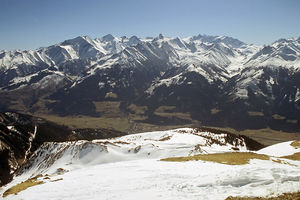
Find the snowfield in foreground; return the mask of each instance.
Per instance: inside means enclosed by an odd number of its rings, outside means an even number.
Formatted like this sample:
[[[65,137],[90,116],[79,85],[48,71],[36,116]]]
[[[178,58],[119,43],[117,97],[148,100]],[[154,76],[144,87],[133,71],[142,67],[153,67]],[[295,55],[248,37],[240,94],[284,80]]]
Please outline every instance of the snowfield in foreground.
[[[216,134],[187,128],[168,131],[164,131],[138,134],[107,140],[83,141],[51,144],[46,144],[39,149],[27,166],[23,169],[23,173],[15,178],[12,182],[1,189],[1,196],[8,188],[39,174],[35,181],[43,181],[43,183],[19,192],[17,195],[11,194],[4,199],[105,199],[109,200],[158,199],[215,199],[224,199],[229,196],[272,196],[288,192],[295,192],[300,190],[300,162],[277,157],[291,155],[300,151],[297,145],[291,146],[292,142],[287,142],[268,147],[257,152],[270,155],[270,159],[265,160],[251,159],[248,164],[240,165],[231,165],[204,161],[174,162],[160,161],[161,158],[177,156],[191,156],[199,154],[204,154],[241,151],[247,152],[247,145],[243,138],[234,138],[225,134]]]
[[[73,200],[92,199],[121,199],[125,200],[140,199],[190,199],[224,199],[230,195],[239,196],[261,196],[286,192],[293,192],[299,190],[300,186],[300,171],[299,167],[288,166],[267,161],[260,161],[254,160],[250,164],[237,166],[226,165],[200,161],[182,162],[165,162],[154,160],[139,160],[135,161],[130,161],[90,166],[69,172],[65,174],[55,177],[56,179],[63,178],[63,180],[55,182],[51,182],[33,187],[21,192],[17,195],[10,195],[6,199],[67,199]]]

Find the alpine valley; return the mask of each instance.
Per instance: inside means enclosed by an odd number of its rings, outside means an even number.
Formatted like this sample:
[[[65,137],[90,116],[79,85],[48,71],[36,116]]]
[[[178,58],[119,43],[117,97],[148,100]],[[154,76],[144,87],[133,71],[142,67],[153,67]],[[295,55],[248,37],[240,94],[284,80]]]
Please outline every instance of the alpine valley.
[[[14,111],[33,114],[39,116],[55,116],[59,117],[74,116],[102,117],[109,114],[113,115],[112,119],[130,119],[131,124],[178,125],[192,124],[222,127],[230,127],[238,130],[249,129],[269,128],[278,130],[299,132],[300,128],[300,38],[292,39],[281,39],[269,45],[259,46],[246,44],[236,39],[225,36],[213,36],[201,35],[183,38],[175,37],[166,37],[161,34],[157,37],[149,38],[105,36],[101,38],[92,39],[86,36],[67,40],[61,43],[35,50],[0,51],[0,111]],[[130,126],[119,130],[137,132],[134,127]]]
[[[299,199],[300,181],[300,39],[281,39],[270,45],[261,46],[249,45],[231,37],[201,35],[184,38],[160,36],[154,38],[120,37],[109,35],[99,38],[79,37],[36,50],[17,51],[0,51],[0,197],[7,199],[153,199],[215,199],[219,200],[254,199]],[[258,130],[265,130],[258,134],[254,132]],[[227,130],[238,131],[233,133]]]

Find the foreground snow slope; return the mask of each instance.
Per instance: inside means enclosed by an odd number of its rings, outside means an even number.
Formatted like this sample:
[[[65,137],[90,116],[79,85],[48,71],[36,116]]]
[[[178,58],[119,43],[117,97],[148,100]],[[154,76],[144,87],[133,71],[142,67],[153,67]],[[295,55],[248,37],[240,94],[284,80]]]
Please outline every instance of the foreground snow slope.
[[[63,168],[67,170],[71,170],[91,165],[131,160],[146,159],[158,159],[177,156],[187,156],[202,153],[208,153],[229,152],[237,150],[243,151],[247,151],[247,145],[243,137],[234,136],[227,134],[216,134],[208,132],[202,132],[197,129],[185,128],[167,131],[161,131],[136,134],[106,140],[80,141],[57,143],[44,143],[32,156],[28,162],[23,168],[20,173],[27,174],[27,176],[33,176],[42,173],[54,173],[59,168]]]
[[[289,142],[285,142],[273,145],[265,148],[258,151],[258,153],[264,154],[272,156],[286,156],[294,154],[300,152],[300,148],[292,146],[293,141],[287,141]]]
[[[67,199],[116,199],[130,200],[135,199],[184,199],[195,200],[204,199],[221,200],[231,195],[238,196],[261,196],[286,192],[293,192],[299,190],[300,186],[299,166],[297,167],[274,163],[267,161],[252,161],[251,164],[234,166],[198,161],[178,163],[165,162],[149,159],[151,160],[144,160],[130,161],[91,166],[72,171],[63,175],[56,176],[55,179],[63,178],[63,180],[55,182],[51,182],[33,187],[21,192],[17,195],[9,195],[6,199]]]
[[[245,139],[226,134],[217,134],[186,128],[167,131],[163,131],[137,134],[106,140],[83,141],[64,143],[47,143],[43,146],[33,155],[32,160],[23,170],[21,175],[16,177],[13,182],[2,188],[1,195],[9,188],[39,173],[43,175],[37,179],[45,183],[20,192],[16,195],[9,195],[4,199],[131,199],[220,199],[224,199],[229,196],[263,196],[276,195],[285,192],[295,192],[300,190],[300,162],[276,157],[270,157],[270,160],[259,160],[255,159],[244,165],[230,165],[201,161],[179,162],[168,162],[160,161],[160,158],[175,156],[187,156],[202,153],[215,153],[239,151],[247,152]],[[287,149],[285,154],[281,151],[278,156],[285,155],[291,155],[299,150],[289,143],[277,144],[283,149]],[[274,146],[263,149],[256,153],[265,152],[270,155],[275,156],[278,148]]]

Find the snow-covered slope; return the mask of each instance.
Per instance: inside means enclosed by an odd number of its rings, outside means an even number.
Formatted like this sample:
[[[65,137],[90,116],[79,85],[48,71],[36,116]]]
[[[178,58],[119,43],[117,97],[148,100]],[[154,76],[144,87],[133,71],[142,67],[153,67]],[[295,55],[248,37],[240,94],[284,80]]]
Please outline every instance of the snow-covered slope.
[[[272,88],[272,86],[280,84],[281,79],[286,79],[286,77],[280,77],[281,73],[279,72],[285,70],[291,76],[294,74],[299,72],[300,62],[300,37],[295,39],[281,39],[277,41],[270,45],[265,46],[257,50],[255,54],[250,59],[243,63],[243,66],[236,80],[235,91],[233,91],[236,95],[236,97],[244,98],[248,98],[247,88],[251,88],[256,93],[264,96],[274,98],[274,94]],[[266,90],[262,92],[262,86]],[[294,87],[300,87],[295,85]]]
[[[0,113],[0,155],[1,159],[0,170],[0,186],[1,186],[11,181],[11,178],[14,172],[29,159],[30,155],[45,141],[66,141],[68,136],[71,131],[62,126],[57,125],[48,122],[42,119],[31,116],[28,115],[10,112]]]
[[[263,128],[269,126],[273,126],[272,115],[277,114],[283,116],[288,120],[296,120],[291,129],[299,128],[300,105],[299,60],[300,54],[299,39],[281,39],[268,46],[261,46],[249,45],[230,37],[201,35],[183,38],[165,36],[161,34],[154,38],[122,37],[116,37],[109,34],[100,38],[92,39],[86,36],[74,38],[48,47],[44,47],[34,51],[0,51],[0,99],[3,103],[2,110],[23,108],[30,113],[33,107],[38,110],[42,107],[46,107],[51,112],[64,115],[98,115],[93,102],[112,100],[108,94],[114,94],[113,100],[127,102],[121,105],[137,104],[148,107],[148,117],[153,116],[156,106],[178,106],[178,112],[191,113],[194,119],[215,126],[217,122],[223,122],[222,126],[237,122],[236,128]],[[249,118],[248,111],[260,112],[265,115],[262,125],[255,126],[259,123],[254,122],[248,127]],[[20,101],[15,94],[21,92],[26,100]],[[223,111],[207,117],[212,109]],[[43,106],[36,100],[42,98],[47,99]],[[241,127],[237,127],[240,119],[244,119]],[[75,101],[70,105],[71,99]],[[291,127],[288,121],[287,127]]]
[[[186,68],[178,71],[193,71],[199,74],[210,82],[217,80],[226,81],[233,75],[239,72],[246,66],[264,66],[269,65],[293,67],[297,68],[299,61],[299,39],[294,39],[280,40],[269,46],[262,48],[252,45],[248,45],[234,38],[223,36],[214,36],[200,35],[186,38],[172,37],[167,37],[160,34],[158,37],[150,39],[141,39],[135,36],[129,38],[125,37],[115,37],[110,34],[98,39],[92,39],[86,36],[74,38],[52,46],[41,48],[36,51],[3,51],[0,55],[0,69],[10,78],[29,76],[32,74],[51,66],[68,74],[65,68],[70,65],[74,65],[74,60],[92,60],[81,64],[82,71],[77,69],[78,73],[73,75],[79,76],[84,70],[94,71],[95,66],[98,68],[105,68],[112,67],[117,64],[123,64],[127,66],[145,65],[146,60],[149,63],[157,62],[155,58],[159,57],[165,61],[169,66]],[[12,75],[13,68],[17,72],[16,75]],[[180,74],[174,74],[170,79]],[[155,57],[148,57],[151,53]],[[160,69],[163,73],[166,69]],[[131,63],[136,61],[136,65]],[[284,62],[279,61],[281,58]]]
[[[22,73],[18,73],[18,76],[24,76],[37,71],[32,69],[34,65],[39,70],[43,69],[47,66],[56,66],[63,71],[63,63],[73,60],[83,60],[90,59],[94,61],[89,63],[84,63],[84,65],[90,67],[96,64],[100,67],[108,67],[117,64],[109,61],[111,55],[118,54],[113,57],[120,57],[118,63],[121,64],[126,60],[143,63],[144,59],[143,54],[150,44],[151,53],[157,56],[162,56],[174,67],[178,67],[194,65],[199,69],[195,70],[208,80],[212,79],[202,71],[207,71],[205,66],[212,66],[218,70],[211,69],[220,80],[226,81],[225,76],[230,77],[240,71],[246,66],[261,66],[272,65],[299,68],[299,39],[282,39],[277,41],[270,46],[261,47],[252,45],[248,45],[234,38],[223,36],[214,36],[200,35],[186,38],[172,37],[166,37],[161,34],[157,37],[150,39],[145,39],[134,36],[129,38],[125,37],[115,37],[109,34],[101,38],[92,39],[87,36],[74,38],[52,46],[41,48],[35,51],[2,51],[0,55],[0,71],[5,71],[22,67],[27,67]],[[132,53],[132,47],[136,47],[136,53]],[[145,48],[138,48],[139,44]],[[159,50],[152,50],[156,48]]]
[[[291,68],[298,69],[300,68],[300,58],[299,60],[300,52],[300,36],[299,38],[289,39],[281,39],[277,41],[270,45],[265,46],[261,49],[251,58],[249,60],[246,64],[248,66],[279,66]]]
[[[15,195],[10,195],[3,199],[20,199],[28,200],[49,199],[79,200],[84,198],[89,199],[101,199],[114,200],[118,199],[129,200],[142,198],[147,200],[156,199],[166,200],[177,199],[182,200],[187,199],[196,200],[200,199],[215,200],[223,200],[229,196],[273,196],[287,192],[298,192],[300,187],[299,178],[299,161],[297,167],[266,161],[255,160],[246,165],[234,166],[199,161],[179,163],[169,163],[150,159],[144,160],[131,161],[90,166],[69,172],[62,175],[46,176],[37,180],[44,180],[44,184],[38,185],[30,188]]]
[[[279,143],[262,149],[257,152],[263,154],[264,154],[272,156],[287,156],[295,154],[300,152],[300,142],[294,141],[289,141],[287,142]],[[298,144],[297,146],[293,146],[293,143]]]
[[[74,60],[92,60],[94,61],[84,62],[82,68],[86,69],[78,72],[81,72],[91,67],[95,64],[101,68],[111,67],[116,64],[125,64],[130,66],[132,61],[136,62],[143,65],[146,58],[148,62],[156,62],[155,58],[159,57],[167,61],[170,65],[178,67],[193,64],[198,66],[205,65],[214,65],[218,68],[222,68],[227,66],[232,63],[242,62],[243,58],[252,54],[244,50],[246,45],[238,40],[228,37],[206,36],[201,36],[185,38],[180,38],[176,37],[172,38],[160,35],[152,39],[140,39],[135,36],[129,38],[125,37],[115,37],[110,34],[98,39],[92,39],[86,36],[74,38],[52,46],[41,48],[36,51],[3,51],[0,55],[0,71],[7,74],[6,76],[15,76],[8,79],[27,76],[49,67],[55,68],[66,73],[65,67],[69,65],[73,65]],[[111,62],[111,55],[114,55],[113,59],[119,58],[117,62]],[[228,72],[223,70],[222,77]],[[12,69],[18,73],[12,75]],[[149,55],[154,54],[154,61]],[[197,70],[200,74],[202,70]],[[79,73],[74,75],[80,75]],[[201,74],[205,77],[205,74]]]
[[[20,192],[16,195],[8,195],[4,199],[80,199],[84,198],[91,199],[190,199],[211,199],[222,200],[229,196],[265,196],[276,195],[286,192],[295,192],[300,190],[300,162],[277,157],[295,152],[291,149],[281,150],[283,154],[277,151],[278,147],[285,148],[290,148],[291,142],[280,144],[260,150],[256,153],[265,153],[273,156],[266,160],[252,159],[248,164],[230,165],[206,161],[172,162],[159,161],[161,158],[202,154],[240,152],[249,152],[244,138],[222,133],[217,134],[209,132],[203,132],[197,129],[184,128],[174,130],[143,133],[105,140],[83,141],[60,143],[47,143],[40,147],[31,158],[30,162],[20,171],[20,175],[15,177],[13,182],[1,189],[1,195],[9,188],[31,177],[33,181],[43,181],[40,185],[34,186]]]
[[[32,156],[21,172],[31,175],[37,175],[41,173],[54,173],[59,167],[68,170],[89,165],[99,164],[129,160],[148,159],[158,159],[167,157],[195,155],[201,153],[205,154],[210,153],[241,151],[247,151],[248,145],[244,138],[240,136],[234,136],[226,133],[222,134],[217,134],[209,132],[203,132],[197,129],[183,128],[183,129],[135,134],[107,140],[80,141],[57,143],[44,143]]]

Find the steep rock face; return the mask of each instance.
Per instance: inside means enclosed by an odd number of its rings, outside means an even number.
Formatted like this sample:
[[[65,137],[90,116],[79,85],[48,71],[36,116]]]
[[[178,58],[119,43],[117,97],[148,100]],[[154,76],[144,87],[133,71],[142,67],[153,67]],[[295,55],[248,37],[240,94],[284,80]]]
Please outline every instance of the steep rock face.
[[[28,158],[43,142],[48,141],[66,141],[71,131],[68,128],[56,125],[45,121],[41,119],[32,117],[32,116],[15,113],[8,112],[6,113],[0,113],[0,150],[1,162],[4,162],[0,169],[1,173],[0,182],[1,185],[5,184],[10,181],[12,175],[22,164],[26,162]]]
[[[197,120],[204,124],[228,126],[240,129],[247,128],[261,128],[269,126],[273,128],[287,130],[300,130],[300,88],[299,84],[300,54],[300,47],[299,38],[293,39],[282,39],[263,47],[249,45],[230,37],[201,35],[184,38],[175,37],[171,38],[161,34],[154,38],[123,37],[119,38],[109,35],[95,39],[87,37],[77,37],[49,47],[42,48],[36,51],[18,51],[8,52],[3,50],[0,54],[0,98],[1,102],[0,109],[4,111],[9,109],[33,112],[43,110],[62,115],[76,115],[80,114],[96,116],[102,115],[96,109],[94,102],[105,101],[121,101],[122,109],[126,115],[127,106],[133,103],[143,106],[147,106],[147,116],[154,123],[156,117],[154,113],[155,109],[161,106],[176,106],[176,111],[190,114],[193,120]],[[21,99],[17,97],[18,93],[24,94]]]
[[[10,112],[0,113],[0,156],[1,160],[0,171],[0,185],[3,185],[11,181],[13,175],[23,164],[27,162],[32,153],[40,147],[45,142],[61,142],[72,141],[82,139],[89,139],[87,140],[96,139],[107,138],[126,135],[124,133],[112,130],[102,129],[93,130],[91,129],[80,129],[72,131],[69,128],[46,121],[46,120],[28,115]]]

